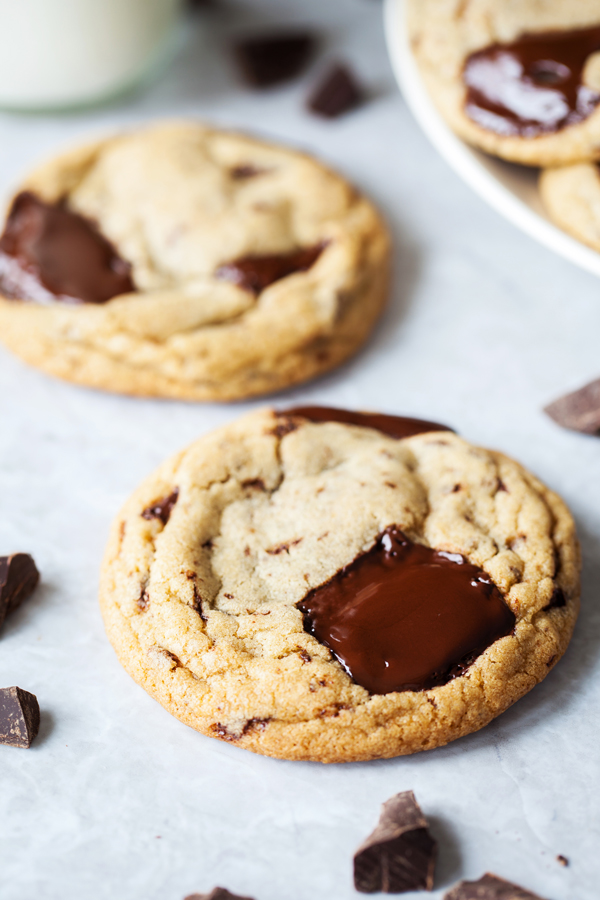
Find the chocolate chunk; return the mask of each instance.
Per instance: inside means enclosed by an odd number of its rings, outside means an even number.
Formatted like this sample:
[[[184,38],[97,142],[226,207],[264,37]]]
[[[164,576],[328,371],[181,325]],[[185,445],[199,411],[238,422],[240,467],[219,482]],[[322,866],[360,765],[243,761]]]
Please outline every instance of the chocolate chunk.
[[[186,897],[185,900],[252,900],[252,898],[236,895],[221,887],[215,887],[210,893],[202,894],[195,893]]]
[[[559,855],[557,855],[556,859],[559,864],[564,867],[568,867],[569,865],[569,859],[560,853]]]
[[[415,418],[403,417],[373,413],[363,413],[333,408],[314,406],[307,406],[288,409],[277,413],[278,416],[292,418],[297,417],[304,418],[312,422],[337,422],[371,428],[378,430],[394,438],[400,439],[431,431],[452,431],[449,427],[436,423]]]
[[[356,890],[367,893],[381,892],[394,893],[421,890],[431,890],[433,886],[435,860],[437,845],[428,830],[428,824],[411,790],[397,794],[384,804],[378,826],[354,854],[354,881]]]
[[[301,249],[287,254],[280,254],[257,256],[247,256],[222,265],[216,270],[216,277],[233,283],[257,296],[269,285],[296,272],[309,270],[319,257],[324,249],[324,244],[320,244],[314,247]]]
[[[40,721],[40,712],[37,698],[32,694],[18,687],[0,688],[0,744],[8,745],[28,749],[38,733]]]
[[[5,616],[17,607],[32,594],[39,581],[39,573],[33,559],[29,554],[17,553],[10,556],[0,557],[0,629],[4,621]]]
[[[135,291],[130,265],[121,258],[110,243],[90,221],[68,209],[65,204],[48,204],[30,192],[21,192],[13,201],[0,242],[0,291],[5,297],[44,303],[59,301],[71,303],[103,303],[118,295]]]
[[[462,881],[444,895],[444,900],[545,900],[539,896],[492,874],[488,873],[477,881]]]
[[[543,410],[556,422],[563,427],[587,434],[600,435],[600,379],[596,379],[575,392],[564,395],[549,405]]]
[[[375,695],[407,690],[419,691],[442,685],[461,674],[495,641],[512,633],[516,618],[486,573],[459,554],[439,551],[412,542],[395,526],[389,526],[377,539],[371,550],[359,556],[327,582],[309,593],[297,606],[304,613],[304,629],[329,648],[355,682]]]
[[[144,509],[141,515],[145,520],[159,519],[165,526],[169,520],[172,511],[177,501],[179,493],[179,489],[175,488],[171,494],[155,502],[155,503]]]
[[[317,42],[312,32],[282,32],[246,38],[237,42],[234,49],[242,73],[249,84],[258,88],[266,88],[292,79],[301,73],[310,60],[316,48]]]
[[[589,57],[600,49],[600,27],[586,29],[523,35],[513,43],[492,45],[469,55],[463,70],[463,79],[467,89],[465,104],[465,111],[472,120],[483,128],[504,136],[517,135],[527,138],[558,131],[565,127],[582,122],[594,111],[600,101],[600,93],[582,83],[584,67]]]
[[[242,165],[237,165],[230,170],[230,174],[233,180],[242,181],[259,176],[265,172],[265,170],[254,166],[251,164],[244,164]]]
[[[365,98],[365,93],[358,83],[350,69],[345,65],[336,63],[326,74],[316,87],[309,97],[307,103],[308,108],[315,114],[328,118],[334,118],[340,116],[361,104]]]
[[[566,597],[563,590],[559,587],[555,587],[549,602],[544,608],[544,610],[547,610],[555,608],[561,608],[565,607],[567,602]]]

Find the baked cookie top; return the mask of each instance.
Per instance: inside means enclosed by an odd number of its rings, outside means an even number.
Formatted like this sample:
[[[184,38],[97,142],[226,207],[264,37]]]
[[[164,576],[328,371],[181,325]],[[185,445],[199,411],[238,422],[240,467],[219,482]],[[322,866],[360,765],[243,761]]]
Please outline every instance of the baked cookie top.
[[[519,465],[499,453],[478,448],[433,423],[371,417],[306,408],[280,413],[265,408],[203,437],[161,467],[132,496],[114,522],[101,574],[101,606],[109,638],[126,670],[171,713],[203,733],[270,756],[327,762],[365,760],[429,750],[482,727],[541,680],[566,650],[578,612],[579,552],[572,518],[562,501]]]
[[[199,399],[231,399],[273,390],[304,380],[339,363],[365,339],[384,303],[388,281],[389,243],[386,228],[372,205],[342,178],[303,153],[189,122],[163,123],[81,147],[55,158],[30,175],[12,204],[0,248],[0,289],[7,299],[0,302],[1,339],[27,360],[67,379],[118,391]]]
[[[408,0],[409,27],[414,53],[432,98],[453,129],[467,141],[493,154],[528,165],[552,165],[599,157],[600,138],[600,10],[595,0],[414,0]]]
[[[542,170],[540,174],[539,184],[541,197],[550,216],[559,226],[587,245],[600,252],[600,168],[596,163],[588,162]]]

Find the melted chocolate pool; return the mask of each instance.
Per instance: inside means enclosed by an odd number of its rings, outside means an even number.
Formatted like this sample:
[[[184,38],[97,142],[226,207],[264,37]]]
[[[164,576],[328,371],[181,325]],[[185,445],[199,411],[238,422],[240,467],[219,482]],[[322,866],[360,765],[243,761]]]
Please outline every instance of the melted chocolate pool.
[[[420,691],[444,684],[460,674],[492,643],[514,631],[515,617],[486,573],[459,554],[441,552],[409,541],[397,527],[391,526],[384,531],[370,551],[361,555],[325,584],[310,592],[297,606],[303,612],[305,629],[331,650],[355,682],[375,695],[407,690]]]
[[[583,71],[589,56],[600,49],[600,26],[581,30],[524,35],[513,43],[492,45],[469,56],[463,69],[463,78],[467,88],[465,111],[472,120],[485,129],[506,136],[517,135],[528,138],[557,131],[585,120],[600,102],[600,93],[582,83]]]
[[[63,204],[47,204],[30,192],[21,192],[13,201],[0,242],[0,292],[6,297],[40,302],[103,303],[115,296],[134,291],[130,265],[120,258],[108,240],[85,218],[69,210]]]

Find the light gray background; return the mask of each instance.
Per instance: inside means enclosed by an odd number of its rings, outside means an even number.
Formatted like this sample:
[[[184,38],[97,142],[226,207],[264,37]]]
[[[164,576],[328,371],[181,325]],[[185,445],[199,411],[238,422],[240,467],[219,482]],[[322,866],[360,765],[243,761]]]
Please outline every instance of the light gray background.
[[[32,551],[43,573],[43,587],[6,624],[0,642],[0,686],[17,684],[37,694],[43,711],[41,734],[29,752],[0,746],[0,897],[4,900],[181,900],[186,893],[220,884],[260,900],[352,899],[351,854],[377,821],[380,803],[399,790],[414,789],[440,843],[436,899],[459,877],[477,878],[488,869],[555,900],[591,900],[598,897],[599,655],[600,441],[562,431],[540,412],[546,401],[600,374],[600,282],[539,247],[489,210],[441,161],[412,120],[393,83],[383,41],[380,5],[374,0],[258,0],[197,17],[182,40],[179,57],[160,81],[143,93],[105,109],[59,117],[0,115],[0,189],[5,192],[29,164],[85,133],[164,115],[193,115],[301,145],[332,163],[380,203],[395,235],[395,285],[389,309],[366,349],[351,363],[324,379],[280,397],[278,403],[315,402],[404,413],[447,422],[468,438],[515,456],[565,496],[577,519],[584,552],[583,612],[567,656],[539,687],[483,732],[436,751],[400,760],[333,766],[274,761],[200,736],[168,715],[124,674],[105,636],[96,601],[98,569],[110,520],[130,490],[168,454],[256,404],[203,405],[137,400],[86,391],[48,378],[0,351],[0,552]],[[320,64],[293,86],[257,95],[238,85],[227,51],[227,35],[244,23],[319,22],[326,38],[325,57],[349,58],[375,97],[362,110],[332,123],[309,117],[301,106]],[[559,852],[571,860],[566,870],[555,861]]]

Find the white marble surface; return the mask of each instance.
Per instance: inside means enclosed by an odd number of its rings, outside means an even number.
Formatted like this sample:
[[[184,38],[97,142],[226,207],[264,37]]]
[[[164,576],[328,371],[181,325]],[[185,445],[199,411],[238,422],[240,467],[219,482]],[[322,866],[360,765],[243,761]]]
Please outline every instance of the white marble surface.
[[[169,453],[254,404],[200,406],[102,395],[53,381],[0,351],[0,552],[31,551],[43,572],[43,587],[7,622],[0,641],[0,685],[17,684],[36,693],[43,709],[42,732],[29,752],[0,746],[0,899],[5,900],[174,900],[218,884],[262,900],[347,900],[356,896],[351,881],[351,853],[377,820],[379,804],[400,789],[414,789],[441,844],[435,899],[460,877],[476,878],[488,869],[555,900],[594,900],[598,897],[600,636],[600,441],[561,431],[541,413],[542,404],[600,373],[600,283],[526,238],[492,212],[451,173],[417,129],[394,86],[384,51],[379,5],[373,0],[254,0],[190,25],[177,61],[159,82],[142,94],[106,109],[60,117],[0,116],[0,189],[4,191],[31,162],[81,134],[161,115],[192,114],[299,144],[329,160],[374,197],[386,212],[395,234],[396,283],[388,312],[366,350],[342,370],[280,398],[280,402],[312,402],[396,411],[448,422],[470,439],[512,453],[564,495],[577,517],[584,550],[583,612],[572,645],[563,661],[538,688],[485,730],[446,748],[409,758],[337,767],[275,761],[202,737],[173,719],[126,676],[105,637],[96,602],[98,570],[110,518],[138,481]],[[327,37],[326,55],[349,57],[376,96],[363,110],[333,123],[322,122],[303,113],[301,100],[316,71],[290,87],[258,96],[238,86],[225,51],[229,31],[251,20],[320,22]],[[559,866],[556,854],[568,856],[569,868]]]

